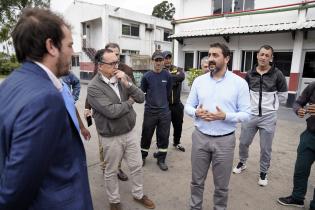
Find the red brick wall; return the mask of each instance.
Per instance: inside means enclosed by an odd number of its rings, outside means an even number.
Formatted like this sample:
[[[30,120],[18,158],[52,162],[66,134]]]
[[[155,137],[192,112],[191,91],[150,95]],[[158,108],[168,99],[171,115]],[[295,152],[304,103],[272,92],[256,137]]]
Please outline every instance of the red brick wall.
[[[246,74],[246,72],[242,72],[239,70],[233,70],[232,72],[239,76],[243,78],[245,78]]]
[[[289,85],[288,90],[291,91],[296,91],[298,90],[298,86],[299,82],[300,73],[290,73]]]
[[[92,62],[80,62],[80,70],[85,71],[94,71],[94,63]]]

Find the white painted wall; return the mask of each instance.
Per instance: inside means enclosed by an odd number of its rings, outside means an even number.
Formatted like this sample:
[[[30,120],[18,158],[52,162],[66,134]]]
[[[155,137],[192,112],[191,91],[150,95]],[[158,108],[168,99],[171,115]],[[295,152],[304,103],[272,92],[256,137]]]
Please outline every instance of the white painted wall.
[[[189,18],[193,17],[202,16],[212,15],[212,4],[213,0],[193,0],[195,1],[189,0],[181,0],[180,3],[179,9],[176,14],[176,19]],[[255,9],[263,8],[272,7],[279,5],[283,5],[290,4],[299,3],[302,1],[300,0],[255,0]]]
[[[82,22],[86,22],[92,20],[98,19],[103,16],[102,15],[104,7],[103,6],[99,6],[88,3],[82,5],[82,3],[76,2],[77,3],[72,3],[65,11],[63,14],[67,22],[71,24],[72,28],[72,34],[74,43],[73,48],[74,48],[74,52],[81,52],[82,46],[82,29],[81,24]]]
[[[172,42],[163,42],[163,36],[164,30],[172,30],[172,26],[170,22],[165,20],[154,17],[137,12],[111,6],[112,5],[98,5],[90,3],[77,2],[71,4],[69,8],[65,11],[64,15],[66,19],[73,27],[74,52],[81,52],[82,46],[82,22],[86,22],[90,26],[88,35],[88,42],[89,46],[95,48],[96,50],[104,47],[107,42],[115,42],[119,44],[122,50],[123,49],[140,51],[140,55],[152,55],[155,49],[155,40],[159,42],[163,50],[172,50]],[[126,36],[122,35],[122,23],[135,23],[140,25],[139,37]],[[161,29],[162,40],[156,40],[155,30],[151,32],[145,29],[145,24],[152,24],[156,27]]]
[[[99,41],[102,40],[102,22],[101,18],[99,18],[89,23],[90,27],[90,46],[91,47],[95,49],[99,49],[104,48],[104,45],[101,44],[103,43]]]
[[[195,1],[189,0],[183,0],[183,11],[184,16],[178,18],[185,18],[189,17],[202,16],[211,15],[212,11],[211,8],[212,0],[193,0]]]
[[[292,38],[291,32],[266,34],[257,34],[230,36],[230,42],[226,43],[222,36],[212,37],[184,38],[182,45],[175,41],[174,48],[174,61],[175,65],[184,66],[185,52],[194,52],[194,67],[197,67],[197,51],[208,51],[210,43],[219,42],[227,44],[233,53],[233,70],[241,70],[241,60],[242,50],[257,50],[261,45],[268,44],[272,46],[275,51],[288,51],[293,52],[292,64],[291,69],[291,73],[303,73],[305,51],[315,51],[315,31],[309,31],[307,35],[307,39],[303,39],[303,32],[296,32],[295,39]],[[208,30],[212,28],[218,28],[233,27],[253,25],[264,25],[288,22],[302,22],[315,19],[315,8],[300,11],[296,10],[283,12],[264,14],[230,17],[223,17],[187,23],[175,24],[175,33],[186,32],[201,30]],[[178,11],[176,18],[180,19],[210,15],[212,0],[197,0],[193,1],[187,0],[180,0],[181,4]],[[272,7],[289,4],[300,3],[302,0],[255,0],[255,9],[262,8]],[[305,87],[306,83],[311,79],[301,79],[299,91]],[[315,78],[310,80],[315,81]]]

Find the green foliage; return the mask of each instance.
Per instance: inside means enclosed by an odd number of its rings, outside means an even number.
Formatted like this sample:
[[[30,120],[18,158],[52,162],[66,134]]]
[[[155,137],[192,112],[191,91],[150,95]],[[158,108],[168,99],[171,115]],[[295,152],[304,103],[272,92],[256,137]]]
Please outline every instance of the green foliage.
[[[50,0],[1,0],[0,3],[0,43],[9,39],[11,30],[12,30],[14,25],[15,25],[21,10],[27,7],[42,7],[49,8],[50,2]]]
[[[188,85],[191,86],[192,86],[192,84],[195,79],[196,78],[204,73],[203,72],[201,69],[192,68],[190,69],[189,70],[187,79],[188,81]]]
[[[175,8],[173,4],[168,2],[169,1],[164,1],[154,6],[152,13],[152,17],[153,16],[164,19],[168,20],[172,20],[175,13]]]
[[[9,75],[12,71],[20,66],[20,65],[17,61],[16,56],[14,55],[11,56],[0,52],[0,75]]]

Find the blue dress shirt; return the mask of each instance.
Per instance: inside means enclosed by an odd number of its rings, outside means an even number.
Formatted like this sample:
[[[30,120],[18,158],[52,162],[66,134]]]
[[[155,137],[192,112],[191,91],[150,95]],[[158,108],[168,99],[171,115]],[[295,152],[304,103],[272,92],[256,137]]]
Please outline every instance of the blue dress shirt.
[[[75,103],[70,91],[67,85],[63,82],[62,81],[63,88],[61,93],[63,98],[68,112],[75,126],[79,133],[80,133],[79,123],[77,118],[76,113]]]
[[[193,83],[185,107],[185,113],[194,118],[196,128],[201,132],[208,135],[223,135],[235,131],[237,122],[241,122],[248,121],[250,117],[250,97],[248,85],[244,79],[227,70],[225,74],[221,79],[217,80],[213,79],[210,75],[210,73],[205,74],[196,78]],[[195,116],[196,109],[201,105],[209,112],[217,112],[216,107],[217,105],[226,115],[225,120],[206,121]]]

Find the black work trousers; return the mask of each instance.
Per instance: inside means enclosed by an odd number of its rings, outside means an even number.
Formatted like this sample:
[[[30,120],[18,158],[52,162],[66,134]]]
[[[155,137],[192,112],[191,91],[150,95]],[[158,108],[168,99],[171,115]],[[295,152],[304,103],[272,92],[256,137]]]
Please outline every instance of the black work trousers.
[[[309,178],[312,166],[315,160],[315,134],[310,132],[311,131],[305,130],[300,136],[300,142],[297,151],[297,157],[295,165],[294,176],[294,186],[293,190],[292,195],[295,199],[303,201],[305,197],[307,190],[308,182],[308,178]],[[314,189],[313,195],[313,199],[310,203],[310,207],[311,209],[315,209],[315,187]]]
[[[182,128],[184,112],[184,107],[182,103],[180,102],[178,103],[169,105],[169,107],[171,111],[171,120],[173,127],[173,142],[175,146],[179,144],[180,144],[180,140],[182,132]]]
[[[142,157],[143,159],[147,157],[155,129],[156,129],[157,143],[158,151],[160,156],[164,159],[165,159],[169,142],[170,125],[171,119],[171,115],[170,111],[166,112],[158,113],[155,114],[145,111],[144,116],[142,128],[141,147]]]

